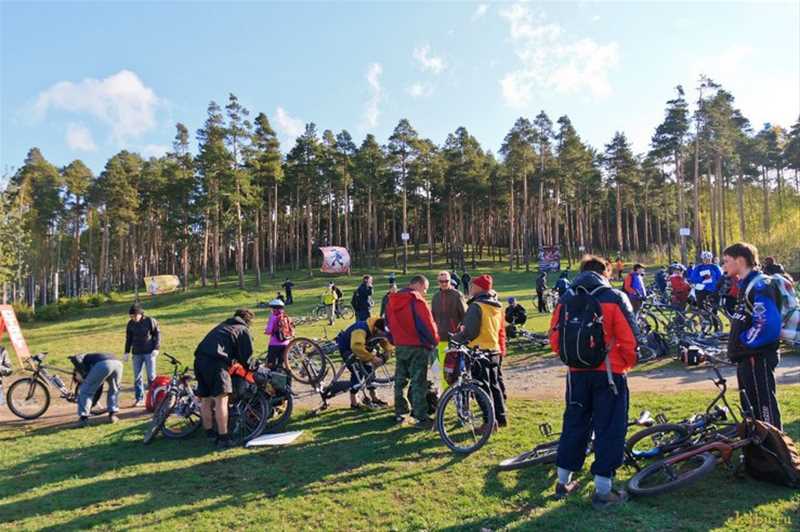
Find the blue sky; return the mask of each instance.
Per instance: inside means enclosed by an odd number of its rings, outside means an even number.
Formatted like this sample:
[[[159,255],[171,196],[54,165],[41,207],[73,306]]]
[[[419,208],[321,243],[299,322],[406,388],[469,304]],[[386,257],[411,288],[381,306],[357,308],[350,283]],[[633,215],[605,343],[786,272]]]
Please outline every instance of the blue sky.
[[[151,156],[165,152],[173,138],[175,121],[185,122],[192,133],[201,126],[210,99],[223,104],[232,91],[252,113],[265,112],[280,135],[284,152],[306,122],[314,121],[320,129],[349,130],[359,144],[367,132],[384,142],[399,119],[406,116],[421,135],[440,143],[458,126],[465,126],[485,147],[496,151],[515,119],[545,110],[553,120],[566,113],[584,139],[600,149],[618,129],[627,133],[637,151],[644,151],[676,84],[683,84],[692,98],[699,73],[706,73],[733,93],[737,104],[758,128],[765,120],[789,126],[800,114],[800,3],[465,3],[351,2],[299,3],[3,3],[0,13],[0,172],[20,166],[29,147],[38,146],[50,161],[60,166],[80,157],[97,173],[110,155],[125,147]]]

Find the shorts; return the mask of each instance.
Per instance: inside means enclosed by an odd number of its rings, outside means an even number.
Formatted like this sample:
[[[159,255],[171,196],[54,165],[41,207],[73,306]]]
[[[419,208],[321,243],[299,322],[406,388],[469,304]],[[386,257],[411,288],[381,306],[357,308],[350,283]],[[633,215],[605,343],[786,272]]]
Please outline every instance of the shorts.
[[[208,397],[216,397],[232,393],[232,387],[231,378],[228,371],[226,362],[215,358],[204,356],[200,356],[195,358],[194,366],[195,376],[197,380],[197,386],[196,395],[201,398]]]

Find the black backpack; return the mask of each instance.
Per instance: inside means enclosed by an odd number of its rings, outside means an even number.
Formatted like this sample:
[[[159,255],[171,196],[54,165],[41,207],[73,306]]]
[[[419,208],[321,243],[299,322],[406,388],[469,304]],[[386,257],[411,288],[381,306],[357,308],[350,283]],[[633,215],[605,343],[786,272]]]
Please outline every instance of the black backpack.
[[[607,354],[602,325],[603,316],[601,306],[596,296],[599,291],[607,289],[604,285],[590,291],[581,285],[569,289],[562,300],[558,322],[558,327],[560,346],[559,355],[563,363],[572,368],[589,369],[598,367],[605,361]]]

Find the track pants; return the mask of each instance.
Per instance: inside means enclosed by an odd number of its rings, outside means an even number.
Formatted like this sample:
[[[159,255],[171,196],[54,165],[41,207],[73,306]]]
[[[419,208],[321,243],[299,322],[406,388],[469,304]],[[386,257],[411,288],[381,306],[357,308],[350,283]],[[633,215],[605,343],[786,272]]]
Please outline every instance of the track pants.
[[[501,359],[500,355],[491,356],[491,361],[481,360],[472,366],[472,377],[477,380],[479,385],[489,394],[493,401],[495,413],[495,418],[498,423],[503,424],[507,423],[507,415],[505,401],[505,387],[503,381],[500,367]]]
[[[744,408],[751,407],[755,418],[768,423],[782,430],[781,416],[776,396],[776,386],[774,372],[780,360],[779,354],[773,352],[768,354],[754,355],[739,361],[737,365],[737,376],[740,392],[741,402]]]

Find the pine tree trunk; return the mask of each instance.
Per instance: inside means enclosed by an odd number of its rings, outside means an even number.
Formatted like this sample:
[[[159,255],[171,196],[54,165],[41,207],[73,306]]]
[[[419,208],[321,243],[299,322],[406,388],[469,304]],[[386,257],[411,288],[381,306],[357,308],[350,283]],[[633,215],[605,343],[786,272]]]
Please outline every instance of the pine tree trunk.
[[[509,222],[509,271],[513,271],[514,267],[514,239],[515,223],[514,200],[514,177],[512,172],[510,176],[510,199]]]

